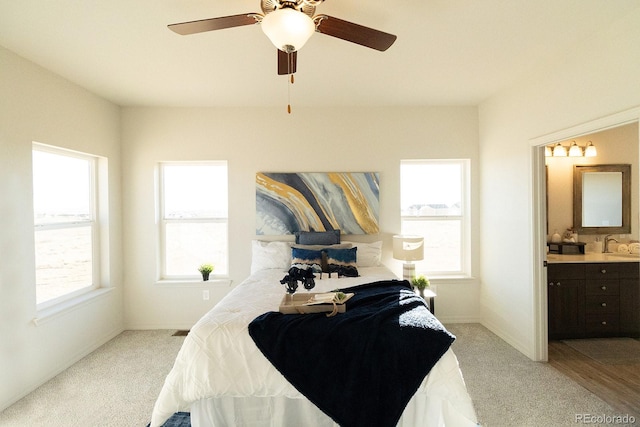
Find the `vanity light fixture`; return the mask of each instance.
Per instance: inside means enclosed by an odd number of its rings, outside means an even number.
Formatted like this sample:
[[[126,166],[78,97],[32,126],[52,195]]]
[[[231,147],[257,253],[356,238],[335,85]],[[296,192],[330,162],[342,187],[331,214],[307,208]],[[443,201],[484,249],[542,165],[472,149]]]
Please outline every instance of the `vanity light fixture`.
[[[577,144],[574,140],[571,145],[569,151],[569,156],[572,157],[580,157],[583,155],[582,148],[579,146]]]
[[[597,156],[597,152],[596,148],[590,140],[585,148],[584,153],[585,158],[586,157],[593,157]]]
[[[567,152],[566,148],[559,143],[558,143],[554,146],[553,151],[553,157],[565,157],[567,156]]]
[[[593,157],[597,156],[597,152],[596,148],[590,140],[585,147],[582,147],[572,140],[572,144],[568,147],[563,146],[560,142],[552,146],[545,146],[545,157],[583,157]]]

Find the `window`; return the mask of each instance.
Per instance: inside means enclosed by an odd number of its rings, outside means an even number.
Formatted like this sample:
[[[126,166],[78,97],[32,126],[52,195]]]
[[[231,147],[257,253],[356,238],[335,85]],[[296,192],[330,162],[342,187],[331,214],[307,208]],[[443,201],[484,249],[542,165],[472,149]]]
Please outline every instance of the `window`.
[[[32,152],[33,174],[34,224],[36,280],[36,300],[38,307],[42,308],[98,287],[99,263],[98,225],[96,221],[96,157],[38,144],[34,144]]]
[[[198,266],[205,263],[214,264],[212,278],[228,276],[228,205],[227,164],[225,160],[220,162],[190,163],[160,163],[160,205],[161,267],[160,275],[162,279],[172,279],[199,278]]]
[[[469,224],[468,189],[468,178],[469,160],[402,160],[401,165],[401,234],[423,236],[425,240],[424,260],[416,262],[416,271],[432,276],[470,275],[469,259],[470,247],[468,233]]]

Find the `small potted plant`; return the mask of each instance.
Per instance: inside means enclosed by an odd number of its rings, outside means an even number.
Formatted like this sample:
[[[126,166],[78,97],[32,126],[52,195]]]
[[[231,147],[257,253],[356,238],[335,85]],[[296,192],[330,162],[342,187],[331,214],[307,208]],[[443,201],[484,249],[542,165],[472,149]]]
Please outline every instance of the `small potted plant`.
[[[202,274],[203,280],[204,281],[208,281],[210,273],[212,272],[214,268],[212,264],[202,264],[198,269],[198,271]]]
[[[413,278],[411,282],[413,286],[419,290],[419,292],[420,296],[424,298],[424,290],[429,287],[430,283],[428,279],[425,276],[421,275],[414,278]]]

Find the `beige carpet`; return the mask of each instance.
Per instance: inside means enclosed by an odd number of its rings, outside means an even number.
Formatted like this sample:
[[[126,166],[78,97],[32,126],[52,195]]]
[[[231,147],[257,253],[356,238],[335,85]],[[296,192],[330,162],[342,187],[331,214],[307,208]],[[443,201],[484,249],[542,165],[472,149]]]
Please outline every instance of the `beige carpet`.
[[[600,363],[608,365],[619,365],[640,363],[640,341],[630,338],[599,338],[595,339],[581,339],[565,340],[562,342],[588,357]]]
[[[153,330],[149,331],[125,331],[21,400],[0,413],[0,427],[145,427],[150,420],[155,400],[183,342],[185,337],[173,336],[174,330]]]
[[[0,427],[145,427],[150,420],[153,405],[185,337],[171,336],[175,331],[160,331],[126,331],[61,374],[10,407],[0,412]],[[475,324],[445,325],[458,337],[453,348],[459,360],[466,384],[483,427],[576,427],[576,414],[595,414],[618,415],[616,411],[600,399],[547,364],[531,361],[481,325]]]
[[[576,422],[576,414],[597,414],[616,415],[620,414],[599,398],[546,363],[532,361],[483,326],[475,324],[446,324],[447,329],[458,336],[452,347],[457,356],[469,393],[472,398],[479,420],[483,427],[575,427],[581,425]]]

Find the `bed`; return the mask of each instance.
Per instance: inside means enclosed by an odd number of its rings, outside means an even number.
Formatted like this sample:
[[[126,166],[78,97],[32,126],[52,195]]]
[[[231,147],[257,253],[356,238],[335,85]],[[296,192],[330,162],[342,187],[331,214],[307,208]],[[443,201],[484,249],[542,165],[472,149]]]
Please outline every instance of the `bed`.
[[[252,274],[236,287],[196,323],[189,333],[164,384],[153,410],[151,427],[160,426],[175,413],[182,411],[190,412],[192,427],[238,426],[273,427],[330,427],[339,425],[301,392],[274,366],[249,334],[249,327],[261,316],[277,318],[276,313],[285,293],[285,287],[280,283],[292,263],[291,242],[253,242]],[[430,371],[417,385],[417,389],[403,407],[397,423],[398,427],[472,426],[477,425],[475,412],[455,356],[451,349],[447,349]],[[334,273],[330,278],[326,273],[316,276],[313,292],[327,292],[337,289],[360,289],[361,285],[388,282],[397,279],[390,270],[380,264],[380,242],[370,244],[353,244],[358,250],[357,277],[339,277]],[[314,360],[300,360],[297,369],[307,367]],[[297,293],[309,292],[302,287]]]

